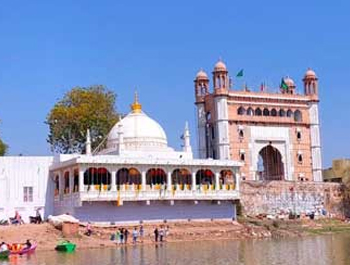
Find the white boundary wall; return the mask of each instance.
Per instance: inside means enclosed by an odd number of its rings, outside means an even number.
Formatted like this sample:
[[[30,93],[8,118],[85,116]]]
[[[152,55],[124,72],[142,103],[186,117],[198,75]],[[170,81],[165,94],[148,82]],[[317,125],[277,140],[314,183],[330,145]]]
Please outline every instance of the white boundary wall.
[[[38,207],[42,207],[41,213],[43,217],[52,213],[53,207],[52,196],[48,194],[49,168],[54,158],[50,156],[32,156],[28,157],[24,156],[6,156],[4,157],[0,157],[0,219],[8,218],[14,216],[16,210],[19,212],[25,222],[29,222],[28,217],[31,216],[35,216],[35,211]],[[24,202],[24,187],[33,187],[33,200],[30,202]]]

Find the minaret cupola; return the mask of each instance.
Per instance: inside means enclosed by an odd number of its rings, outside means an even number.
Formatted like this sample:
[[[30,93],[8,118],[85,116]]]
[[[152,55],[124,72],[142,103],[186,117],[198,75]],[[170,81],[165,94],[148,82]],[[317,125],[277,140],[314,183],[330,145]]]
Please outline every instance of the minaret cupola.
[[[229,82],[228,71],[226,66],[224,62],[220,59],[215,65],[214,67],[213,76],[214,89],[215,91],[220,90],[228,90],[229,88]]]
[[[303,77],[304,87],[304,91],[305,95],[318,95],[318,79],[315,73],[312,69],[309,68],[306,72],[304,78]]]
[[[208,94],[209,94],[209,79],[206,73],[201,69],[197,74],[195,80],[194,79],[195,87],[195,92],[196,102],[199,102],[204,101],[204,97]]]

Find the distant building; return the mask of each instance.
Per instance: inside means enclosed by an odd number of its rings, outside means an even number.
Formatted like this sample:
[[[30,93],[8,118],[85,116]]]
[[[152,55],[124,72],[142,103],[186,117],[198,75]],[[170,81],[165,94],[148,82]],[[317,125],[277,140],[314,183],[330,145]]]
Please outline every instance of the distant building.
[[[320,128],[318,108],[319,101],[318,92],[318,78],[313,70],[308,69],[303,77],[304,89],[304,95],[296,94],[296,87],[294,82],[289,76],[282,79],[279,93],[270,92],[263,84],[260,91],[250,91],[247,87],[242,90],[231,89],[231,82],[227,68],[223,62],[219,60],[216,64],[212,73],[212,90],[210,88],[208,75],[201,69],[194,80],[195,94],[195,102],[197,109],[199,158],[230,159],[240,161],[244,164],[241,168],[241,178],[248,180],[278,180],[301,181],[322,181],[322,174],[320,132]]]
[[[332,161],[332,167],[327,169],[323,169],[323,178],[325,182],[346,182],[350,180],[350,159],[337,159]]]

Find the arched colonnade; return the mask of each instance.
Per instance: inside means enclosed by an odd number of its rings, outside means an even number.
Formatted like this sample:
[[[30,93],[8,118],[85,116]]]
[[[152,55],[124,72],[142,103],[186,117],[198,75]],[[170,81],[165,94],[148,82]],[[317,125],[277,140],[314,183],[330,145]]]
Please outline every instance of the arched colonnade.
[[[55,195],[72,193],[82,191],[106,191],[129,190],[222,190],[234,190],[236,185],[236,177],[233,170],[225,168],[216,169],[204,168],[191,169],[184,167],[175,167],[167,170],[161,167],[151,167],[141,170],[137,167],[133,166],[128,167],[124,166],[114,170],[108,167],[88,166],[80,169],[77,168],[56,172],[54,178]],[[79,183],[84,184],[79,187]]]

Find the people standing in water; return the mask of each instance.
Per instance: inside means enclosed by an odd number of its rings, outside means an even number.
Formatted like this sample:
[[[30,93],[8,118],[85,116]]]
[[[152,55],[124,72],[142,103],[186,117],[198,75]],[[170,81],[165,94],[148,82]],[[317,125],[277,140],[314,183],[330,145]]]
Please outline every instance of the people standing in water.
[[[165,240],[167,238],[170,232],[170,229],[168,224],[165,229]]]
[[[129,232],[127,228],[125,228],[124,231],[124,243],[127,244]]]
[[[157,227],[156,227],[154,231],[155,241],[156,242],[158,242],[159,235],[159,231]]]
[[[162,225],[159,231],[159,236],[160,242],[163,242],[164,236],[164,232],[165,234],[164,229],[164,228]]]
[[[138,232],[136,227],[135,226],[132,232],[133,242],[134,245],[137,241],[138,233]]]
[[[144,229],[143,225],[141,225],[139,231],[139,233],[140,237],[142,243],[143,241],[144,233]]]
[[[116,238],[115,239],[119,245],[121,242],[121,237],[120,236],[121,232],[120,234],[120,229],[121,228],[117,229],[116,234]]]
[[[123,244],[124,242],[124,228],[121,228],[120,233],[120,243]]]
[[[135,226],[130,232],[127,228],[119,228],[117,229],[115,234],[112,234],[111,239],[111,240],[115,240],[116,243],[121,244],[128,244],[128,242],[129,234],[132,238],[132,244],[136,244],[139,237],[142,244],[143,240],[143,237],[145,232],[144,227],[143,225],[140,225],[139,228]],[[161,226],[156,226],[153,231],[154,237],[154,242],[158,243],[159,242],[165,242],[169,233],[169,229],[170,231],[169,225],[165,226],[166,225],[159,225]]]

